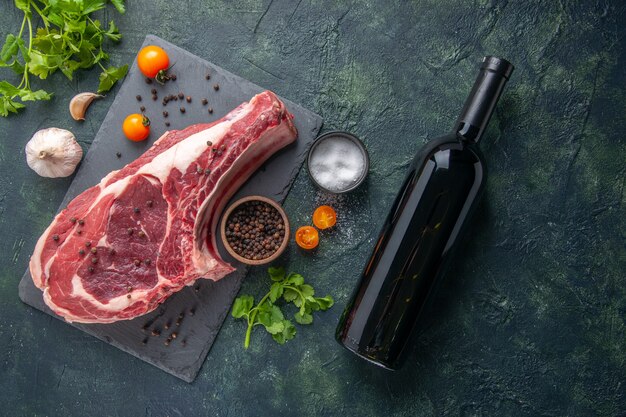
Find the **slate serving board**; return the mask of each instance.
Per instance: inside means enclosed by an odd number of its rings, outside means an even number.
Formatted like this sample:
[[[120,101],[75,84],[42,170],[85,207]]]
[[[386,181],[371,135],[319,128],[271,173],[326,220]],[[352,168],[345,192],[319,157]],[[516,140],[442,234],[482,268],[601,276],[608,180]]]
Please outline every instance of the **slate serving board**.
[[[153,35],[147,35],[143,45],[158,45],[164,48],[175,65],[172,70],[177,76],[177,80],[168,82],[165,86],[147,83],[134,62],[104,120],[61,205],[65,207],[69,201],[114,169],[118,169],[140,156],[158,138],[167,130],[180,129],[192,124],[217,120],[234,108],[264,89]],[[198,373],[239,289],[247,270],[244,265],[236,263],[221,246],[220,252],[237,270],[218,282],[199,279],[193,287],[187,287],[171,297],[153,312],[133,320],[107,324],[70,324],[187,382],[192,382]],[[295,116],[294,121],[299,133],[297,141],[276,154],[248,180],[232,199],[247,195],[258,194],[283,202],[303,162],[309,147],[322,125],[321,117],[283,98],[288,110]],[[139,112],[140,105],[146,106],[146,115],[151,119],[151,136],[145,143],[134,143],[122,138],[121,125],[127,114]],[[41,291],[34,286],[28,270],[19,284],[19,294],[22,301],[59,319],[43,302]],[[192,97],[192,103],[176,101],[163,106],[162,97],[180,92]],[[167,347],[164,340],[175,330],[178,336]],[[157,88],[158,100],[152,101],[150,90]],[[160,336],[151,336],[153,328],[161,332]],[[208,98],[209,105],[201,105],[201,98]],[[168,111],[170,117],[163,118],[163,110]],[[137,93],[142,96],[141,104],[136,98]],[[183,114],[179,109],[182,105],[187,111]],[[166,120],[172,125],[168,128],[164,124]],[[116,157],[116,152],[121,152],[121,158]],[[204,79],[207,74],[211,76],[210,80]],[[210,106],[214,113],[207,113]],[[218,83],[219,91],[213,88]]]

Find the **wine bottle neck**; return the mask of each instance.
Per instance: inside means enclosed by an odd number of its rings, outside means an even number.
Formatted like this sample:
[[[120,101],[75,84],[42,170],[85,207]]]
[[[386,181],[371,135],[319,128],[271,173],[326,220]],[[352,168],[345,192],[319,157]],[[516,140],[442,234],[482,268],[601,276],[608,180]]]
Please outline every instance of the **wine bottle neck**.
[[[473,143],[477,143],[481,138],[485,130],[506,83],[512,74],[514,67],[511,63],[503,59],[491,56],[485,57],[481,66],[479,74],[459,116],[454,127],[454,131],[463,138]]]

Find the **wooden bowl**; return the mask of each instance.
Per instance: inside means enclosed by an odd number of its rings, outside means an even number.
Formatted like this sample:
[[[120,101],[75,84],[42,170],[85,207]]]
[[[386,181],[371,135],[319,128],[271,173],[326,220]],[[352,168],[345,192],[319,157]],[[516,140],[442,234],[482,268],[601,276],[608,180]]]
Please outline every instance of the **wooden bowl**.
[[[262,196],[254,195],[239,199],[228,207],[222,217],[220,231],[222,243],[230,255],[238,261],[248,265],[261,265],[269,263],[278,258],[284,251],[288,244],[290,236],[290,226],[287,215],[282,207],[278,203],[271,199]],[[284,223],[285,234],[279,248],[270,256],[266,258],[257,260],[253,260],[245,258],[236,253],[231,247],[226,238],[225,232],[226,230],[226,224],[232,212],[242,204],[250,201],[257,201],[267,203],[278,211]]]

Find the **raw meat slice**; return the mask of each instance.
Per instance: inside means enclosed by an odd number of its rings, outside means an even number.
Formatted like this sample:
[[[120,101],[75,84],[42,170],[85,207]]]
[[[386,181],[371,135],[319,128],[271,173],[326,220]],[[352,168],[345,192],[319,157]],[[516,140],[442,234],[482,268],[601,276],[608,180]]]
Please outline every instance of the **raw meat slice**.
[[[234,269],[222,260],[216,249],[216,228],[220,213],[228,200],[256,169],[273,154],[296,139],[297,132],[284,105],[272,92],[265,91],[243,104],[215,123],[194,125],[183,130],[166,132],[140,157],[120,170],[111,172],[97,185],[83,192],[58,214],[39,240],[30,261],[30,272],[35,285],[42,289],[45,302],[57,314],[69,321],[88,323],[108,323],[137,317],[153,310],[169,296],[200,278],[219,280]]]

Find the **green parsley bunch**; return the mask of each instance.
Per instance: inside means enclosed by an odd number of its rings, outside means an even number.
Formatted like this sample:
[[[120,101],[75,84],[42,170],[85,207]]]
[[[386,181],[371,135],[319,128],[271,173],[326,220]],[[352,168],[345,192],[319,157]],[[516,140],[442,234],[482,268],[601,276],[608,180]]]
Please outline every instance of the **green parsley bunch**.
[[[33,91],[30,85],[29,74],[44,79],[59,69],[70,81],[76,69],[87,69],[97,65],[102,69],[98,93],[107,92],[117,81],[125,76],[128,70],[128,65],[105,68],[102,62],[107,61],[110,56],[102,49],[105,38],[118,43],[122,36],[112,20],[105,29],[100,21],[91,17],[92,13],[104,9],[110,1],[120,14],[125,12],[124,0],[15,0],[16,7],[25,13],[18,35],[9,33],[0,51],[0,67],[8,67],[23,78],[17,86],[5,81],[0,81],[0,115],[5,117],[25,107],[23,102],[38,100],[49,100],[52,94],[44,90]],[[33,29],[33,20],[39,16],[44,27]],[[26,30],[28,34],[28,44],[25,43],[24,37]]]
[[[261,325],[271,334],[273,339],[281,345],[296,336],[296,328],[291,321],[285,318],[280,306],[281,300],[283,305],[292,303],[299,309],[294,315],[295,321],[302,325],[313,323],[313,312],[327,310],[333,305],[334,301],[332,297],[328,295],[324,297],[315,297],[315,289],[304,282],[304,278],[300,274],[292,273],[286,274],[284,268],[269,268],[268,272],[272,283],[269,291],[254,307],[254,298],[249,295],[240,296],[234,302],[232,310],[232,316],[237,319],[241,318],[247,321],[247,329],[243,347],[248,348],[253,327]]]

